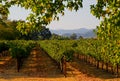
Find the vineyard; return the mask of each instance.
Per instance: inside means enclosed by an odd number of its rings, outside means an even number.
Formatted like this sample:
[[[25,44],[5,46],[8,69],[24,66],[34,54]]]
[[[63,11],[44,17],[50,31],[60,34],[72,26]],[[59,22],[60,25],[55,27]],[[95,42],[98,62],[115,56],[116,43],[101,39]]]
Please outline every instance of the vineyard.
[[[41,47],[54,59],[58,62],[60,63],[61,58],[64,56],[66,57],[66,61],[72,61],[72,59],[74,56],[80,59],[81,60],[83,60],[97,67],[98,68],[100,68],[112,73],[113,74],[119,75],[120,71],[119,68],[120,63],[119,59],[120,61],[120,55],[119,57],[120,51],[118,46],[117,49],[112,48],[110,49],[114,49],[112,51],[108,50],[102,48],[102,41],[100,41],[93,39],[84,39],[82,40],[69,40],[65,41],[67,40],[60,41],[56,40],[48,41],[44,41],[40,42]],[[100,50],[104,50],[104,54],[102,51]],[[108,52],[110,53],[107,53]]]
[[[16,68],[17,66],[17,70],[19,73],[19,70],[23,63],[24,59],[28,57],[30,53],[31,50],[35,45],[33,41],[29,41],[28,43],[28,41],[24,41],[20,40],[21,41],[16,40],[18,41],[0,41],[0,56],[1,60],[3,58],[7,59],[5,58],[9,56],[12,60],[12,58],[15,59],[16,59],[17,64]],[[7,60],[10,61],[10,60],[11,59]]]
[[[12,59],[16,59],[17,65],[16,65],[18,73],[24,62],[24,60],[28,58],[30,54],[30,51],[35,47],[39,47],[44,51],[57,63],[58,67],[60,67],[62,72],[66,77],[66,71],[67,73],[66,66],[66,62],[72,62],[73,58],[76,58],[80,60],[88,63],[101,69],[106,70],[106,71],[111,73],[112,74],[117,75],[117,77],[119,77],[120,71],[120,55],[119,57],[120,50],[116,49],[109,51],[110,53],[105,53],[108,52],[108,50],[102,49],[102,41],[99,41],[95,39],[83,39],[79,40],[53,40],[35,41],[29,41],[21,40],[9,41],[3,40],[5,41],[0,41],[0,61],[5,61],[4,65],[0,65],[3,66],[8,64],[6,63]],[[102,50],[106,51],[103,53],[100,51]],[[5,60],[6,59],[8,60]]]
[[[96,35],[96,37],[90,38],[82,37],[83,34],[79,31],[80,37],[77,37],[77,32],[73,33],[70,37],[66,37],[49,32],[51,31],[47,27],[52,21],[61,19],[60,17],[65,15],[66,10],[71,11],[77,11],[85,6],[88,6],[89,1],[84,6],[84,0],[0,0],[0,81],[18,81],[18,77],[20,81],[34,81],[37,77],[38,81],[107,81],[120,81],[120,0],[97,0],[94,4],[94,1],[89,4],[90,11],[86,13],[90,13],[98,19],[100,20],[99,26],[95,26],[94,32]],[[17,6],[26,10],[30,11],[29,15],[26,16],[26,20],[22,20],[16,19],[15,20],[9,19],[10,8]],[[85,16],[93,21],[93,20],[86,15],[85,11],[81,16]],[[13,14],[17,16],[20,14],[18,11],[18,14]],[[82,24],[85,22],[80,22],[77,24]],[[76,27],[76,23],[72,28],[72,30],[75,25]],[[97,24],[94,21],[93,24]],[[71,20],[75,22],[77,21]],[[86,26],[90,27],[89,25]]]

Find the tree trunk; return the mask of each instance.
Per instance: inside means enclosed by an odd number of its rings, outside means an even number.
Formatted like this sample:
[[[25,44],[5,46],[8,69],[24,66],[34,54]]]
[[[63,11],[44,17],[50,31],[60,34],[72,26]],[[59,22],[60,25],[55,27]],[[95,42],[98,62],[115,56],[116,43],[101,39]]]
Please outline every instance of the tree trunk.
[[[117,78],[119,75],[119,64],[117,64],[117,69],[116,67],[117,71]]]
[[[97,69],[99,69],[99,59],[97,62]]]
[[[104,62],[102,60],[102,71],[104,68]]]
[[[19,72],[20,66],[20,58],[17,58],[17,72]]]
[[[106,70],[108,73],[108,63],[106,63]]]

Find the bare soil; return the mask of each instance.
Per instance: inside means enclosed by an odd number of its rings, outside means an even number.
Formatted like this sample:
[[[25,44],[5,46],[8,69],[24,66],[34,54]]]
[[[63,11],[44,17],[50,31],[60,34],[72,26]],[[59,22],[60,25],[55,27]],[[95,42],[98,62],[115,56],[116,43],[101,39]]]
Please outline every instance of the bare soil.
[[[102,70],[98,69],[96,69],[96,67],[90,65],[75,58],[74,58],[72,62],[67,62],[67,77],[64,77],[64,76],[61,72],[56,63],[43,51],[40,48],[36,50],[34,49],[33,49],[30,55],[25,61],[21,69],[20,68],[20,72],[17,72],[16,67],[16,62],[14,58],[12,61],[12,62],[4,67],[0,67],[0,81],[120,81],[120,78],[117,78],[113,75]]]

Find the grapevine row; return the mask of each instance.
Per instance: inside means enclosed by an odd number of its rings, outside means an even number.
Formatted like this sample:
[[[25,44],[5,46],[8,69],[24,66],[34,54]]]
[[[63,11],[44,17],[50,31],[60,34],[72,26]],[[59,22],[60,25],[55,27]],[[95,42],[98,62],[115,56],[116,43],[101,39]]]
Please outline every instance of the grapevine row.
[[[33,41],[18,40],[11,41],[3,40],[5,41],[0,41],[0,51],[2,55],[2,51],[3,52],[7,50],[12,58],[15,59],[16,59],[17,65],[17,71],[19,72],[20,67],[22,66],[24,59],[28,57],[32,48],[35,46],[35,42]]]
[[[78,56],[83,56],[85,61],[91,62],[90,61],[93,60],[94,61],[94,65],[96,65],[98,69],[100,67],[100,63],[102,63],[102,69],[104,69],[104,64],[106,66],[106,70],[108,70],[110,65],[112,70],[114,69],[115,71],[111,71],[115,73],[116,72],[118,74],[119,73],[119,65],[120,65],[120,61],[119,61],[120,60],[120,56],[119,56],[120,53],[118,49],[114,49],[111,51],[111,50],[105,50],[105,49],[103,49],[103,45],[106,45],[102,41],[99,40],[96,40],[96,39],[81,39],[81,40],[49,40],[49,41],[47,40],[46,41],[40,41],[40,44],[42,48],[44,49],[52,58],[55,59],[57,62],[60,62],[61,58],[65,55],[66,56],[66,58],[68,61],[71,60],[73,58],[73,53],[78,55]],[[108,53],[107,54],[100,50],[104,50],[105,52],[112,52],[112,53]],[[114,50],[116,53],[115,54],[111,54],[114,53]],[[116,54],[117,53],[119,52],[119,54]],[[91,57],[91,60],[90,60]],[[116,58],[116,57],[118,57]],[[117,47],[118,48],[118,47]]]

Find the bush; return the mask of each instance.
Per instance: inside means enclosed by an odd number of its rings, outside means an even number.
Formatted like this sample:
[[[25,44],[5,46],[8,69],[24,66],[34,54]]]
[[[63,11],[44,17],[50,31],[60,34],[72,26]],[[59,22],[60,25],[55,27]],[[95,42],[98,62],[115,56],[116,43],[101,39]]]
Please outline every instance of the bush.
[[[9,46],[4,42],[0,42],[0,54],[2,51],[9,50]]]
[[[67,49],[64,53],[65,57],[66,57],[66,61],[71,61],[73,58],[74,50],[70,49],[68,51]]]

